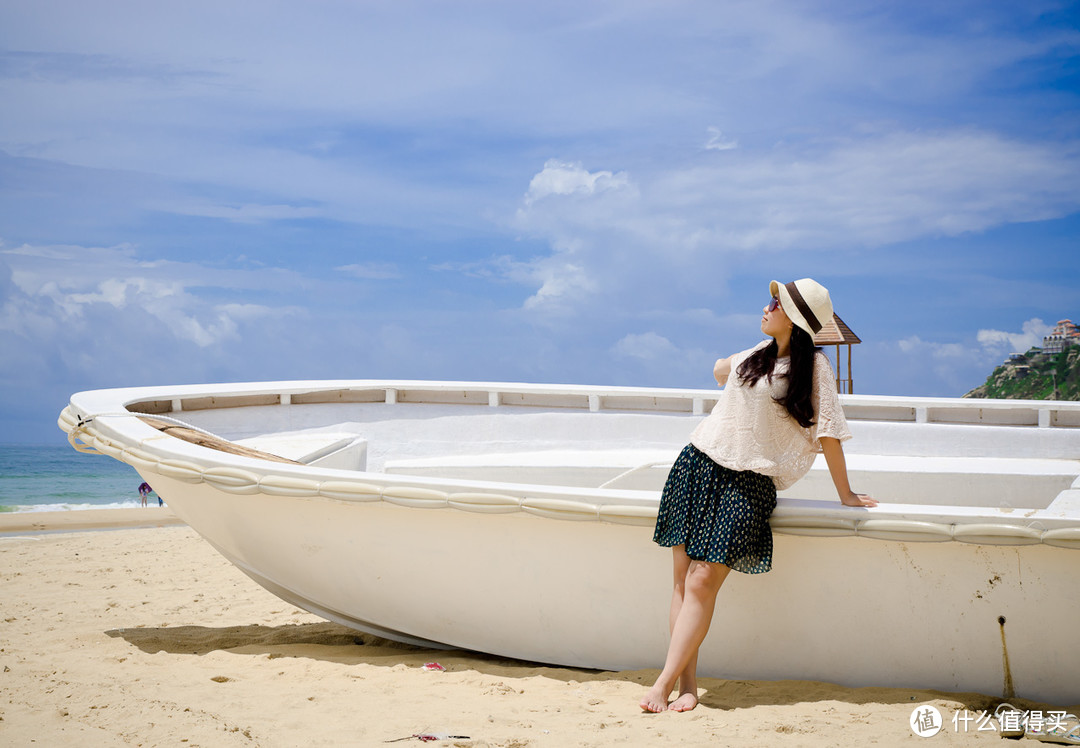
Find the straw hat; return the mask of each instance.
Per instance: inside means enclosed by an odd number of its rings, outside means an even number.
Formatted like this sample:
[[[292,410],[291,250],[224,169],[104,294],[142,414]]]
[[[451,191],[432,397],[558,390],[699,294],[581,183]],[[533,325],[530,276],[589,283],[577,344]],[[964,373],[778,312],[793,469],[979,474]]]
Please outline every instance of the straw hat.
[[[785,284],[781,284],[774,280],[770,282],[770,295],[779,299],[785,313],[794,324],[812,336],[821,330],[822,326],[833,318],[833,307],[828,290],[822,285],[810,278],[804,278]]]

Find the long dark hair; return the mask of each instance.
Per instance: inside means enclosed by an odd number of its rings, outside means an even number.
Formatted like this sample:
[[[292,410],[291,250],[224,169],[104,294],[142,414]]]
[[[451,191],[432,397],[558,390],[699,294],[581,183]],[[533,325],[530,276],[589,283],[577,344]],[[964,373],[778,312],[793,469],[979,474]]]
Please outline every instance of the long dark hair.
[[[811,398],[813,382],[814,358],[819,349],[814,345],[812,337],[796,325],[792,330],[790,342],[790,363],[787,374],[779,375],[788,379],[788,388],[785,396],[775,399],[802,427],[807,428],[814,424],[814,413]],[[737,373],[743,383],[752,386],[763,376],[771,383],[778,352],[778,344],[774,338],[769,345],[754,352],[738,366]]]

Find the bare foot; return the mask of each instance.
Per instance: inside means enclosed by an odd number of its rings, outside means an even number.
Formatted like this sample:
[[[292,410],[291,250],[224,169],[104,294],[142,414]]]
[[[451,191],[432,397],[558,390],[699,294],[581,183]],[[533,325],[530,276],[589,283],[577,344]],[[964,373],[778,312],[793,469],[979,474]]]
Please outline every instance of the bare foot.
[[[658,713],[667,710],[668,706],[666,695],[659,686],[654,686],[643,698],[639,704],[642,710],[647,712]]]
[[[698,704],[698,699],[695,693],[682,693],[675,701],[670,704],[669,709],[675,711],[681,712],[693,710]]]

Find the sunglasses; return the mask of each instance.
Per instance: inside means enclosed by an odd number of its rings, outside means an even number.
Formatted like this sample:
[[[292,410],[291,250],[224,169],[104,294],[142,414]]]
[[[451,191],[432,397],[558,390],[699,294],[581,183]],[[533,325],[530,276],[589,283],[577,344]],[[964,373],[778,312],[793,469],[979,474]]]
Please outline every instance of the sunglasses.
[[[778,298],[772,297],[768,305],[767,310],[768,312],[772,312],[776,310],[780,306],[780,302]]]

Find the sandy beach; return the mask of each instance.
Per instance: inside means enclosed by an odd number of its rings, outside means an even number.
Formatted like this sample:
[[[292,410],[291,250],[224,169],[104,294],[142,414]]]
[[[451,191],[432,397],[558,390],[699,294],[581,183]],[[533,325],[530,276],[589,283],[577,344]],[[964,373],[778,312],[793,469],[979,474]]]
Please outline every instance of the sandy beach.
[[[691,713],[643,714],[636,704],[657,671],[604,672],[547,667],[469,652],[422,649],[392,643],[327,622],[279,600],[248,579],[165,508],[0,515],[0,576],[3,586],[0,621],[0,744],[16,746],[39,744],[235,746],[372,745],[428,732],[456,736],[436,744],[465,746],[760,745],[822,746],[921,742],[908,724],[915,707],[935,705],[946,722],[935,744],[1001,740],[996,731],[953,728],[956,713],[976,715],[1000,701],[990,695],[879,688],[850,688],[810,681],[737,681],[703,678],[700,707]],[[1022,708],[1048,709],[1057,707],[1013,699]],[[428,662],[439,662],[445,671],[422,669]]]

